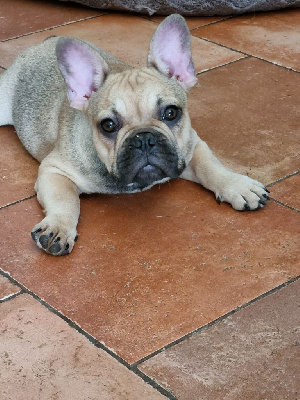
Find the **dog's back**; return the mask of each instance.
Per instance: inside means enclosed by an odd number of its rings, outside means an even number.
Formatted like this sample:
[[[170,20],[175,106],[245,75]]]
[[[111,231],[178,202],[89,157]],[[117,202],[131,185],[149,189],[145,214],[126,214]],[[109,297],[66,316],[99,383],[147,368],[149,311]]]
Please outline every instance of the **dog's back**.
[[[41,44],[33,47],[20,54],[11,66],[0,76],[0,101],[1,105],[0,114],[0,125],[10,124],[15,126],[18,135],[23,144],[32,155],[37,158],[41,146],[51,148],[57,136],[57,122],[51,118],[47,118],[47,115],[57,115],[57,113],[50,113],[46,114],[41,110],[52,108],[58,110],[61,106],[64,95],[64,81],[59,71],[56,59],[55,50],[57,38],[51,38]]]

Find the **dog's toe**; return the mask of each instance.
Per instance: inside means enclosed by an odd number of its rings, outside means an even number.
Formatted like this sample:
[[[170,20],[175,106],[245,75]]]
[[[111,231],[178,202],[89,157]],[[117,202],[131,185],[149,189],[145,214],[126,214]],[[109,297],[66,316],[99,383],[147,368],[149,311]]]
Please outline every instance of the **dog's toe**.
[[[226,202],[231,204],[233,208],[239,211],[251,211],[258,210],[264,207],[269,199],[270,199],[268,195],[269,191],[265,188],[263,184],[246,176],[238,174],[233,173],[228,181],[226,186],[224,186],[220,192],[216,193],[217,201],[222,200],[220,201]]]

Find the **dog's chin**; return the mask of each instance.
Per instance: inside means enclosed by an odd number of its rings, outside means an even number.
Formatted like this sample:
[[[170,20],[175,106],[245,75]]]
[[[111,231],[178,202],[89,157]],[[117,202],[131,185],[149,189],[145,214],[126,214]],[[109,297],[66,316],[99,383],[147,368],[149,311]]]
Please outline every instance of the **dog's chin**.
[[[160,168],[157,166],[151,165],[149,164],[139,169],[135,176],[133,177],[132,182],[132,183],[136,183],[141,188],[145,188],[152,185],[156,182],[158,182],[166,178],[168,178],[167,174]]]

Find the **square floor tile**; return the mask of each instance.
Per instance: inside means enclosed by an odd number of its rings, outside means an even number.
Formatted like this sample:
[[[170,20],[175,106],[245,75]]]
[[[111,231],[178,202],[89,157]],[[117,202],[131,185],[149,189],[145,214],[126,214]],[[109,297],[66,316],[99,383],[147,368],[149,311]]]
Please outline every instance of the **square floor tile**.
[[[37,0],[16,0],[10,1],[4,0],[0,0],[0,14],[1,18],[0,33],[0,40],[5,40],[37,31],[68,23],[101,14],[99,11],[79,5],[54,1],[43,0],[42,2]]]
[[[211,193],[190,182],[178,180],[139,194],[107,196],[82,196],[79,228],[79,239],[72,253],[64,257],[54,257],[46,254],[37,248],[30,236],[30,230],[43,216],[36,198],[0,210],[0,247],[6,251],[1,254],[1,268],[9,273],[17,280],[77,323],[84,329],[130,363],[135,362],[158,349],[299,274],[298,256],[299,252],[300,214],[271,202],[263,211],[241,213],[224,204],[219,206]]]
[[[38,399],[43,400],[53,399],[76,400],[122,400],[127,399],[138,400],[142,399],[161,400],[166,398],[152,388],[102,350],[95,347],[60,318],[49,311],[39,303],[28,295],[24,294],[0,305],[0,332],[1,336],[0,347],[0,384],[1,398],[8,400]]]
[[[197,30],[193,31],[193,35],[211,40],[229,47],[266,60],[300,71],[300,55],[299,50],[300,34],[299,30],[300,16],[300,10],[292,9],[286,11],[262,13],[248,14],[230,19],[220,23],[200,28]]]
[[[271,183],[299,169],[300,161],[299,118],[300,96],[299,98],[300,75],[293,71],[289,71],[257,59],[250,58],[198,75],[198,86],[192,89],[190,96],[189,107],[193,127],[198,133],[227,165],[237,171],[246,174],[267,184]]]
[[[20,52],[32,45],[40,43],[48,37],[53,35],[60,36],[74,36],[81,39],[89,41],[124,61],[138,67],[146,66],[150,40],[157,27],[157,24],[144,18],[130,15],[114,14],[110,14],[73,24],[61,27],[48,31],[38,33],[7,42],[0,43],[0,50],[1,58],[0,65],[7,68]],[[221,47],[212,43],[193,37],[192,41],[193,55],[195,66],[197,72],[208,69],[234,61],[243,57],[241,54]]]
[[[300,190],[299,192],[300,184],[300,172],[282,181],[277,183],[270,188],[272,192],[272,197],[276,200],[280,201],[282,203],[287,205],[300,211]]]
[[[192,400],[200,398],[204,400],[241,400],[286,399],[295,400],[299,398],[299,328],[299,302],[300,280],[277,292],[262,299],[209,328],[200,332],[181,343],[172,347],[142,364],[141,370],[172,391],[179,400]]]
[[[1,150],[0,155],[0,207],[25,198],[35,194],[34,188],[34,184],[36,180],[38,171],[38,162],[30,156],[19,140],[16,133],[12,127],[4,126],[6,127],[0,127],[0,146]]]

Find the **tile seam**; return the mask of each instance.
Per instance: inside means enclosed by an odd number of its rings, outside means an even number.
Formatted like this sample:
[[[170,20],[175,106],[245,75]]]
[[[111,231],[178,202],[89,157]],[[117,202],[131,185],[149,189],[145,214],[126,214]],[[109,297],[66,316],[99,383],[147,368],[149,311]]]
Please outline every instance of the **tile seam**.
[[[212,321],[207,324],[200,327],[191,332],[172,342],[150,354],[144,357],[133,364],[132,363],[132,368],[137,368],[142,364],[150,359],[179,344],[190,338],[195,335],[203,331],[207,330],[218,323],[224,320],[243,309],[244,309],[258,301],[263,299],[268,296],[279,291],[293,283],[300,280],[300,275],[299,275],[264,293],[247,302],[240,306],[239,306],[225,314]]]
[[[289,178],[294,176],[298,174],[300,174],[300,170],[297,170],[293,172],[280,178],[273,182],[265,186],[267,187],[271,187],[275,185],[276,185],[276,184],[288,179]]]
[[[300,170],[296,170],[298,171],[295,171],[265,186],[268,188],[271,188],[277,184],[285,181],[292,177],[297,175],[300,174]],[[279,205],[289,209],[290,210],[295,212],[300,213],[300,210],[296,208],[291,206],[287,203],[280,201],[270,195],[270,199]]]
[[[43,29],[38,30],[30,32],[20,35],[2,40],[1,39],[0,43],[4,43],[17,39],[24,37],[30,36],[38,33],[50,31],[58,28],[66,26],[93,19],[106,15],[110,14],[108,13],[101,13],[97,15],[85,18],[82,18],[77,20],[66,22],[62,24],[57,25]]]
[[[25,286],[16,280],[7,272],[0,268],[0,275],[7,278],[11,283],[17,286],[21,289],[18,293],[3,301],[7,301],[18,296],[22,294],[28,294],[37,301],[50,312],[60,318],[67,323],[70,328],[75,330],[97,348],[102,350],[141,379],[147,384],[170,400],[178,400],[170,391],[166,389],[153,379],[149,376],[144,373],[133,366],[134,365],[127,362],[121,357],[115,353],[110,349],[103,343],[95,338],[90,334],[82,328],[75,322],[44,300],[37,295]],[[0,300],[0,304],[2,303]]]
[[[300,213],[300,209],[299,211],[298,209],[291,206],[290,206],[286,203],[281,202],[271,197],[270,196],[270,200],[274,201],[275,203],[288,209],[295,212]]]
[[[202,25],[201,26],[190,29],[191,34],[191,36],[193,31],[204,27],[208,27],[209,26],[218,24],[233,18],[235,17],[231,15],[232,16],[229,16],[225,17],[218,21],[216,21]]]
[[[0,210],[10,207],[25,201],[28,200],[29,200],[36,197],[37,195],[35,194],[30,196],[29,196],[13,202],[5,205],[4,206],[0,206]]]
[[[193,35],[192,36],[194,37],[219,46],[231,51],[242,54],[250,58],[250,57],[266,62],[270,64],[284,69],[290,71],[297,73],[300,73],[300,71],[296,70],[291,67],[280,64],[274,61],[269,60],[243,51],[231,47],[214,41],[206,38]],[[201,28],[197,28],[195,29],[199,29]]]
[[[3,297],[3,298],[0,299],[0,304],[2,304],[11,300],[25,293],[24,292],[20,287],[20,289],[17,293],[13,293]]]
[[[225,21],[234,18],[234,16],[232,15],[230,16],[224,16],[221,20],[217,21],[209,22],[211,23],[206,23],[197,27],[189,29],[190,33],[194,30],[199,29],[203,27],[207,27],[208,26],[213,25],[224,22]],[[158,25],[161,23],[152,19],[152,16],[142,15],[140,17],[148,21],[150,21]],[[186,16],[185,19],[185,20],[190,17],[188,16]],[[167,17],[167,15],[164,16]],[[154,16],[155,18],[155,15]]]
[[[251,56],[243,55],[243,56],[235,60],[227,62],[228,63],[221,64],[217,66],[211,68],[205,69],[197,73],[196,72],[196,76],[199,76],[206,73],[217,69],[226,66],[230,65],[242,60],[246,59],[251,58]]]

